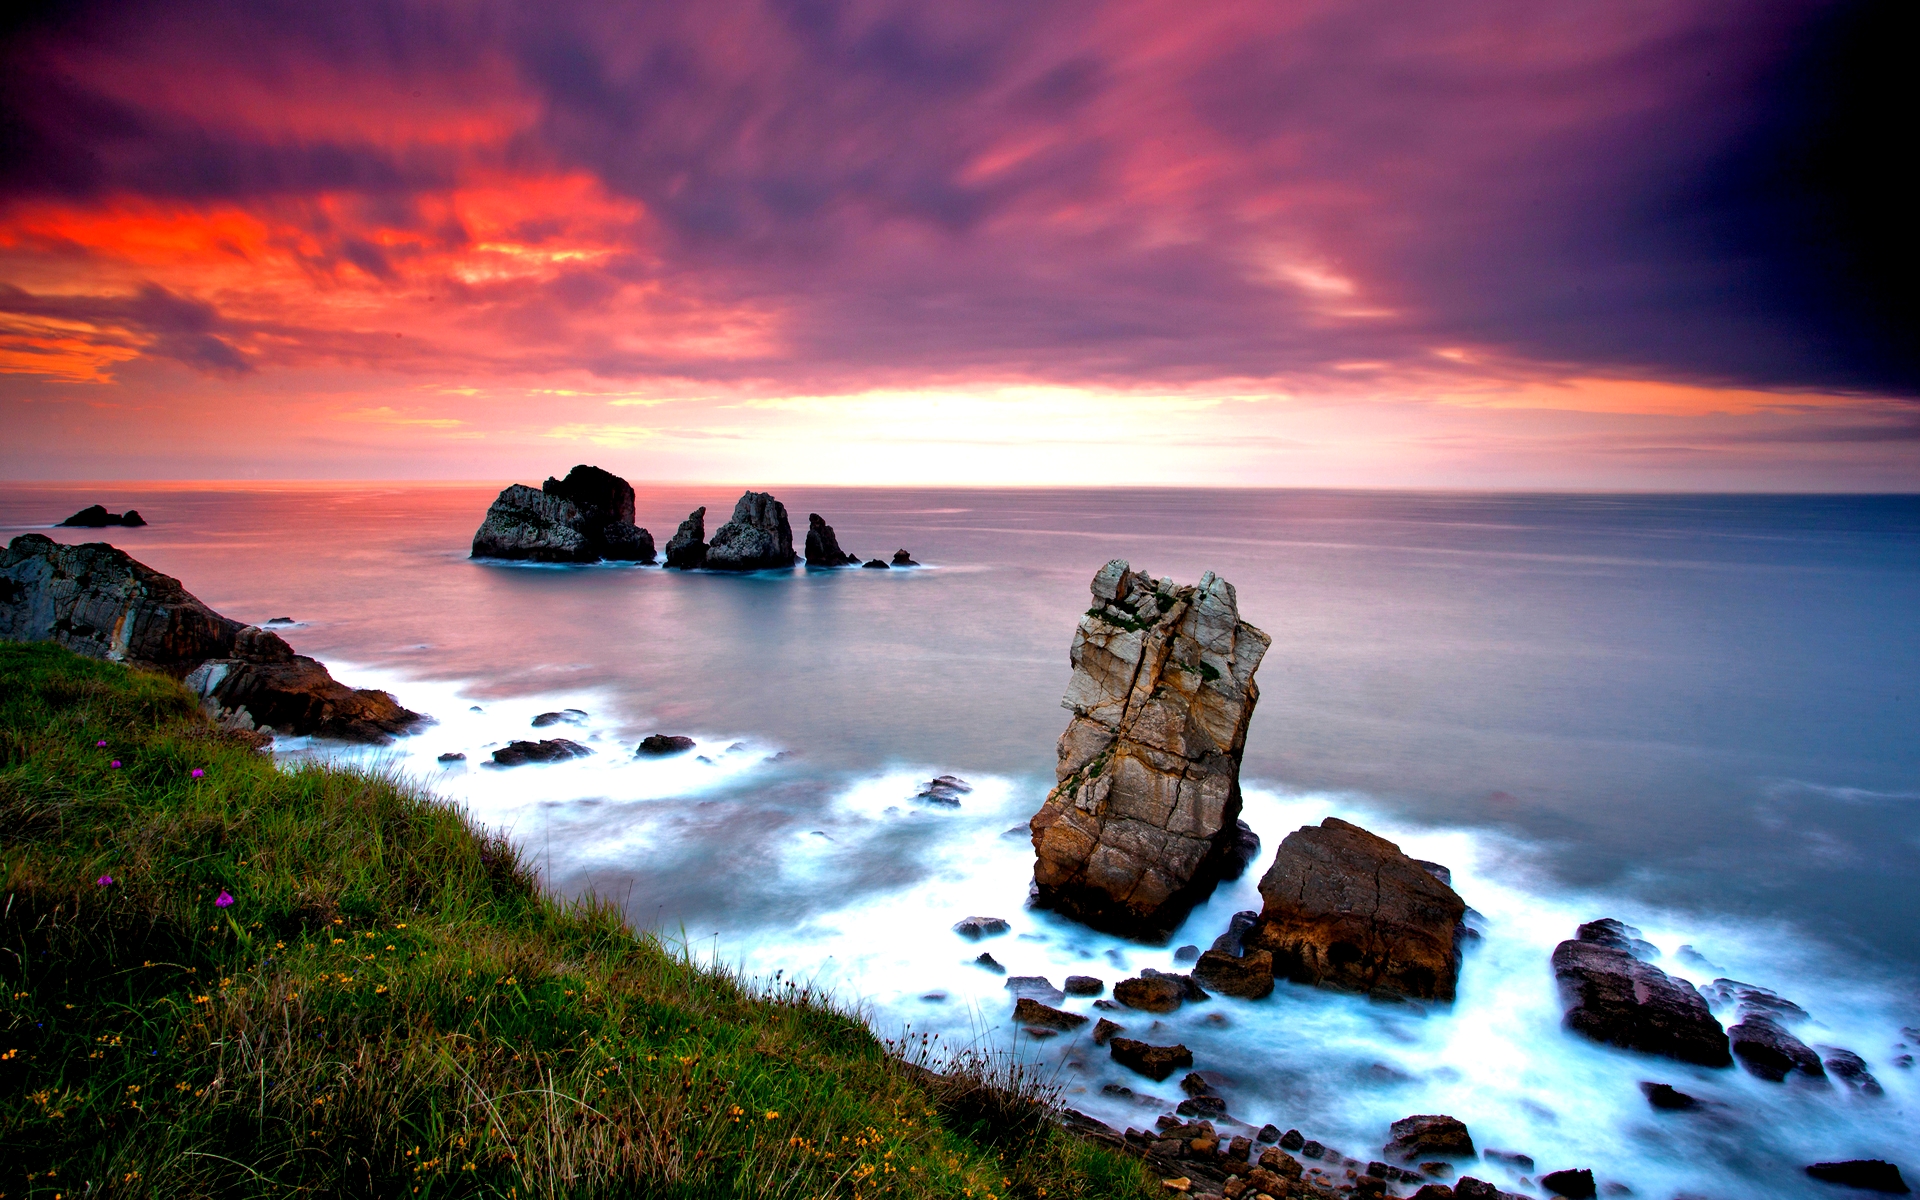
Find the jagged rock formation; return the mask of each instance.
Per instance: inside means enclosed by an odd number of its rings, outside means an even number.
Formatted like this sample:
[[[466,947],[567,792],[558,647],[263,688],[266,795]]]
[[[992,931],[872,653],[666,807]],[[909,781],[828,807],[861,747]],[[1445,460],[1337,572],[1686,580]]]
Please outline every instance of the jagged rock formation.
[[[296,654],[277,634],[220,616],[186,591],[177,580],[153,570],[106,543],[63,546],[40,534],[17,536],[0,559],[0,638],[19,641],[53,641],[82,654],[174,675],[200,695],[210,712],[231,727],[249,730],[257,727],[357,741],[382,742],[421,720],[383,691],[350,689],[336,681],[317,660]]]
[[[769,494],[748,491],[738,501],[731,518],[716,531],[707,548],[705,564],[709,569],[743,571],[791,567],[796,561],[786,507]]]
[[[564,480],[549,477],[539,491],[519,483],[504,489],[494,501],[473,540],[471,557],[545,562],[654,561],[655,549],[651,533],[634,525],[634,492],[625,480],[597,467],[582,464],[573,468]]]
[[[1075,713],[1058,744],[1057,784],[1031,822],[1039,902],[1091,924],[1134,935],[1158,935],[1172,928],[1232,867],[1240,810],[1239,769],[1248,726],[1259,694],[1252,678],[1271,638],[1239,619],[1233,587],[1210,572],[1191,588],[1151,578],[1114,559],[1092,579],[1093,605],[1079,623],[1069,654],[1075,671],[1062,705]]]
[[[1634,956],[1634,931],[1611,919],[1580,925],[1575,938],[1558,944],[1551,960],[1566,1011],[1565,1027],[1597,1041],[1711,1067],[1732,1065],[1728,1036],[1692,984],[1672,977]]]
[[[704,518],[706,513],[706,506],[701,506],[689,514],[688,518],[680,523],[677,531],[667,543],[665,551],[665,565],[670,568],[681,569],[698,569],[705,566],[708,547],[705,540]]]
[[[1293,980],[1376,994],[1446,1000],[1454,997],[1460,961],[1459,943],[1466,906],[1447,884],[1391,842],[1335,817],[1303,828],[1285,838],[1259,887],[1264,904],[1255,927],[1244,937],[1247,948],[1270,951],[1276,974]]]
[[[860,561],[857,556],[846,553],[840,547],[833,529],[819,514],[809,514],[809,526],[805,541],[805,560],[808,566],[835,567],[858,565]]]
[[[911,556],[908,550],[904,548],[896,549],[890,565],[898,567],[920,566]]]
[[[64,527],[101,528],[112,526],[131,527],[141,527],[147,524],[137,511],[130,509],[124,514],[114,514],[101,505],[96,504],[80,510],[59,524]]]

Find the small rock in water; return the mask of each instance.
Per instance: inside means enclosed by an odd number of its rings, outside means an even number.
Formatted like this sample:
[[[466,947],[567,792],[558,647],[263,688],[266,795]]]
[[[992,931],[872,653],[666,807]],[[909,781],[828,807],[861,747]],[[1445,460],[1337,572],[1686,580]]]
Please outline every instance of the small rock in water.
[[[1017,996],[1038,996],[1048,1003],[1057,1003],[1064,1000],[1064,994],[1054,987],[1046,977],[1030,976],[1014,976],[1007,979],[1003,986]]]
[[[1176,1107],[1176,1113],[1185,1116],[1213,1119],[1225,1117],[1227,1113],[1227,1104],[1224,1098],[1212,1095],[1191,1096]]]
[[[1551,960],[1566,1011],[1565,1027],[1596,1041],[1711,1067],[1731,1065],[1728,1036],[1699,992],[1687,981],[1672,977],[1632,954],[1631,928],[1610,919],[1580,925],[1577,937],[1557,945]]]
[[[692,750],[696,743],[690,736],[654,734],[648,736],[641,741],[636,749],[636,755],[663,756],[681,753]]]
[[[1234,956],[1216,948],[1199,955],[1193,973],[1194,978],[1221,993],[1247,999],[1261,999],[1272,993],[1275,984],[1273,956],[1267,950],[1256,950],[1243,956]]]
[[[1450,1177],[1454,1172],[1454,1168],[1452,1164],[1442,1161],[1421,1162],[1420,1168],[1423,1174],[1431,1178],[1442,1179]]]
[[[919,997],[922,1001],[933,1002],[944,1002],[949,998],[947,993],[943,991],[936,991],[923,994]]]
[[[1303,1149],[1305,1144],[1305,1137],[1296,1129],[1289,1129],[1278,1141],[1279,1147],[1284,1150],[1293,1151],[1299,1151]]]
[[[892,558],[892,565],[902,567],[919,565],[905,548],[897,549]]]
[[[1697,1098],[1676,1089],[1669,1084],[1647,1081],[1642,1081],[1639,1086],[1653,1108],[1665,1111],[1686,1111],[1699,1108],[1701,1103]]]
[[[1894,1194],[1907,1194],[1910,1190],[1896,1165],[1882,1160],[1851,1160],[1812,1164],[1805,1168],[1807,1174],[1815,1179],[1863,1190]]]
[[[974,789],[963,780],[953,775],[941,775],[928,782],[915,797],[915,799],[950,807],[957,807],[961,804],[960,797]]]
[[[977,940],[983,937],[997,936],[1010,932],[1009,922],[997,917],[970,916],[952,926],[954,932],[970,940]]]
[[[876,558],[868,561],[862,564],[863,568],[868,569],[889,569],[889,565],[886,561]]]
[[[1189,944],[1177,948],[1174,953],[1174,961],[1178,963],[1190,963],[1196,960],[1200,954],[1198,946]]]
[[[1237,913],[1231,918],[1228,930],[1214,940],[1211,949],[1231,957],[1238,958],[1245,954],[1244,938],[1258,923],[1260,913],[1256,910],[1245,910]]]
[[[437,761],[444,763],[463,762],[466,760],[466,755],[462,752],[447,752],[439,755]]]
[[[1192,1053],[1183,1045],[1159,1046],[1128,1038],[1114,1037],[1108,1041],[1111,1056],[1117,1064],[1159,1081],[1166,1079],[1175,1069],[1193,1066]]]
[[[1476,1151],[1466,1125],[1452,1116],[1437,1114],[1409,1116],[1393,1123],[1391,1127],[1391,1138],[1383,1149],[1387,1156],[1409,1162],[1423,1157],[1444,1158],[1473,1158]]]
[[[1825,1078],[1825,1071],[1818,1054],[1769,1016],[1754,1012],[1728,1031],[1733,1054],[1751,1075],[1773,1082],[1782,1082],[1793,1072],[1808,1078]]]
[[[1096,977],[1080,975],[1071,975],[1065,980],[1064,991],[1070,996],[1099,996],[1104,990],[1104,982]]]
[[[1866,1095],[1878,1096],[1883,1094],[1883,1089],[1868,1069],[1862,1057],[1848,1049],[1819,1045],[1818,1050],[1824,1056],[1823,1063],[1827,1070],[1846,1084]]]
[[[293,618],[286,616],[272,618],[266,623],[269,625],[290,625],[296,623]]]
[[[993,973],[1004,975],[1006,969],[989,953],[981,953],[973,962],[977,965]]]
[[[492,759],[494,765],[508,767],[534,763],[550,763],[592,754],[592,750],[566,739],[554,739],[537,741],[513,741],[507,746],[493,752]]]
[[[1256,1136],[1256,1142],[1269,1144],[1278,1142],[1282,1135],[1280,1130],[1274,1124],[1264,1124]]]
[[[1088,1017],[1058,1009],[1023,995],[1016,1000],[1013,1018],[1016,1023],[1025,1026],[1038,1026],[1053,1030],[1070,1030],[1087,1023]]]
[[[1185,990],[1177,979],[1163,976],[1149,977],[1143,975],[1117,983],[1113,989],[1114,1000],[1127,1007],[1157,1013],[1168,1013],[1177,1010],[1185,998]]]
[[[484,709],[480,706],[474,705],[469,707],[469,711],[475,713],[483,713]]]
[[[1529,1155],[1493,1149],[1489,1149],[1484,1152],[1484,1158],[1489,1161],[1499,1163],[1522,1173],[1528,1173],[1534,1170],[1535,1162]]]
[[[1101,1018],[1095,1026],[1092,1036],[1095,1045],[1105,1045],[1110,1038],[1116,1033],[1123,1032],[1125,1027],[1105,1018]]]
[[[532,720],[531,725],[536,728],[542,728],[568,721],[568,717],[563,712],[547,712],[536,715]]]
[[[1590,1200],[1598,1194],[1591,1169],[1582,1168],[1556,1171],[1542,1176],[1539,1182],[1548,1192],[1574,1200]]]

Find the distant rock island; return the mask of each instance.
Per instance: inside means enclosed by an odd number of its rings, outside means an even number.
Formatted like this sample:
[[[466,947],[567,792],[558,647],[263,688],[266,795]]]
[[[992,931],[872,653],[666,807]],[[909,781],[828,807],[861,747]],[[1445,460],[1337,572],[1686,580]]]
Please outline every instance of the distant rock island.
[[[296,654],[277,634],[221,616],[186,591],[178,580],[157,572],[104,542],[66,547],[39,533],[17,536],[0,559],[0,640],[52,641],[84,655],[163,672],[183,680],[223,724],[242,730],[262,728],[362,742],[384,742],[422,719],[381,690],[351,689],[335,681],[319,661]]]
[[[141,527],[148,524],[137,511],[130,509],[123,514],[114,514],[101,505],[95,504],[81,510],[60,523],[62,527],[100,528],[115,526],[128,527]]]
[[[787,511],[771,494],[748,491],[737,502],[731,518],[716,531],[706,548],[705,565],[710,570],[745,571],[790,567],[797,561]]]
[[[493,503],[473,539],[471,557],[559,563],[586,563],[602,561],[653,563],[657,552],[650,532],[634,525],[634,491],[626,480],[599,467],[576,465],[563,480],[549,477],[539,490],[518,483],[505,488]]]

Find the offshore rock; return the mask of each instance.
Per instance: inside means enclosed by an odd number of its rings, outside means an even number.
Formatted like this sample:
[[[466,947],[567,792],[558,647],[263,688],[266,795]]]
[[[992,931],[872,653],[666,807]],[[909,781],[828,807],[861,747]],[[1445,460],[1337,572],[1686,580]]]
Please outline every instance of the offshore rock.
[[[1021,996],[1016,999],[1013,1017],[1015,1023],[1024,1026],[1032,1026],[1063,1031],[1069,1031],[1087,1023],[1088,1017],[1058,1009],[1026,996]]]
[[[518,483],[503,490],[490,507],[472,542],[471,557],[543,562],[653,561],[655,551],[651,534],[633,525],[634,493],[627,481],[600,468],[581,464],[573,468],[564,480],[549,477],[539,490]]]
[[[899,548],[892,557],[891,565],[898,567],[907,567],[919,565],[905,548]]]
[[[1108,1042],[1111,1057],[1117,1064],[1159,1081],[1164,1080],[1177,1068],[1190,1068],[1193,1064],[1191,1052],[1183,1045],[1159,1046],[1128,1038],[1111,1037]]]
[[[1276,974],[1296,981],[1376,994],[1452,1001],[1460,963],[1459,941],[1466,905],[1452,889],[1391,842],[1338,818],[1327,818],[1319,827],[1306,826],[1287,836],[1259,887],[1264,903],[1258,923],[1244,938],[1246,946],[1271,952]]]
[[[844,552],[839,545],[833,528],[818,514],[809,514],[809,526],[805,541],[805,560],[808,566],[833,567],[857,565],[860,561],[858,557]]]
[[[1806,1166],[1805,1171],[1811,1178],[1856,1189],[1891,1194],[1909,1194],[1910,1190],[1896,1165],[1883,1160],[1851,1160],[1819,1163]]]
[[[796,562],[788,516],[784,506],[769,494],[748,491],[738,501],[731,518],[716,531],[707,547],[705,566],[715,570],[744,571],[790,567]]]
[[[1193,977],[1214,991],[1244,999],[1260,999],[1272,993],[1275,985],[1274,960],[1270,952],[1259,949],[1242,956],[1231,955],[1219,950],[1210,949],[1200,955],[1193,969]]]
[[[653,756],[665,756],[678,754],[693,750],[696,744],[693,738],[682,735],[668,735],[655,733],[643,738],[636,748],[636,755]]]
[[[125,514],[114,514],[101,505],[96,504],[80,510],[59,524],[64,527],[101,528],[112,526],[131,527],[141,527],[147,524],[136,510],[129,509]]]
[[[524,765],[528,763],[550,763],[589,755],[593,752],[586,747],[567,739],[552,739],[535,741],[517,740],[493,752],[492,765],[506,767]]]
[[[276,634],[220,616],[186,591],[177,579],[161,574],[104,542],[64,547],[41,534],[17,536],[0,559],[0,640],[53,641],[86,656],[165,673],[185,681],[215,718],[232,728],[272,727],[288,733],[382,743],[422,719],[382,691],[350,689],[334,680],[320,662],[297,654]]]
[[[1581,926],[1577,938],[1560,943],[1551,958],[1566,1013],[1566,1028],[1600,1042],[1710,1067],[1732,1065],[1728,1036],[1694,987],[1633,956],[1630,944],[1599,922]]]
[[[1190,588],[1151,578],[1114,559],[1092,579],[1093,606],[1080,621],[1069,655],[1075,671],[1062,705],[1074,714],[1059,741],[1055,787],[1031,822],[1038,901],[1089,924],[1134,936],[1163,936],[1230,870],[1239,838],[1239,769],[1247,731],[1259,694],[1252,679],[1271,638],[1239,619],[1234,588],[1210,572]]]
[[[1441,1113],[1410,1116],[1394,1122],[1390,1128],[1391,1137],[1384,1147],[1386,1156],[1405,1162],[1410,1162],[1425,1158],[1473,1158],[1477,1154],[1467,1126],[1455,1117]]]
[[[1732,1053],[1748,1073],[1770,1082],[1783,1082],[1789,1074],[1797,1074],[1810,1079],[1826,1079],[1826,1073],[1819,1055],[1770,1016],[1753,1013],[1746,1016],[1728,1032]]]
[[[707,510],[704,505],[689,514],[688,518],[681,522],[676,532],[669,540],[665,549],[665,567],[677,569],[698,569],[704,566],[708,547],[705,541],[704,518]]]

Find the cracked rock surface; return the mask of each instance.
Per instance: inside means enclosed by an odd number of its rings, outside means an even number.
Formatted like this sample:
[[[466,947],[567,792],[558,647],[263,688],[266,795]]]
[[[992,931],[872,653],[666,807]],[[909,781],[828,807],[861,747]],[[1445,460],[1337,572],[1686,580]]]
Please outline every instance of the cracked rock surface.
[[[1196,585],[1180,587],[1113,559],[1092,580],[1093,605],[1080,621],[1069,655],[1075,671],[1062,705],[1074,713],[1058,744],[1057,784],[1031,822],[1039,902],[1084,922],[1132,936],[1154,936],[1169,930],[1234,867],[1241,805],[1239,771],[1247,730],[1259,694],[1252,677],[1272,639],[1239,619],[1233,586],[1209,572]]]

